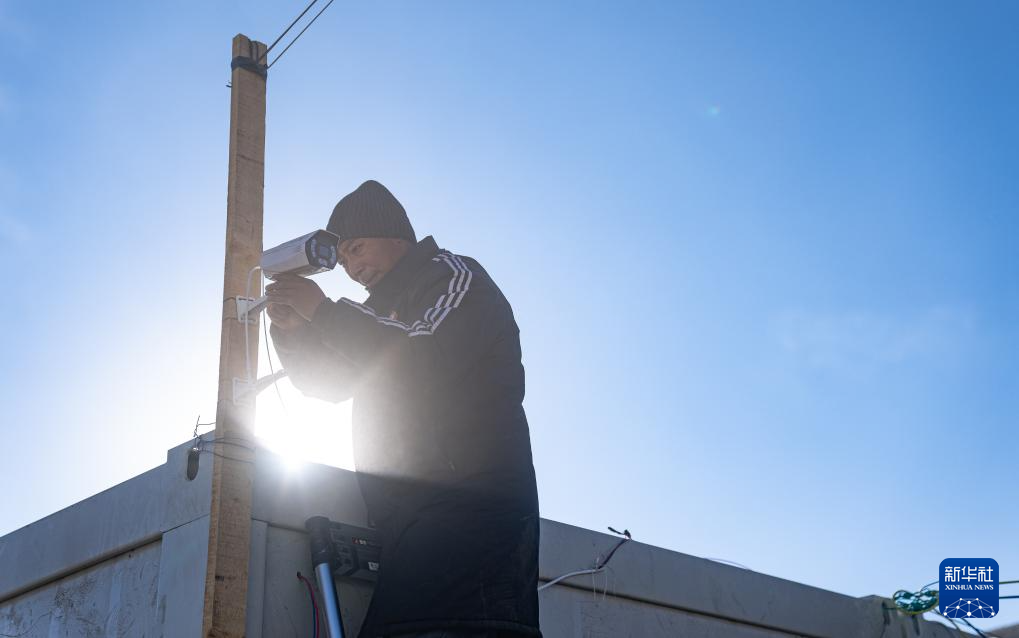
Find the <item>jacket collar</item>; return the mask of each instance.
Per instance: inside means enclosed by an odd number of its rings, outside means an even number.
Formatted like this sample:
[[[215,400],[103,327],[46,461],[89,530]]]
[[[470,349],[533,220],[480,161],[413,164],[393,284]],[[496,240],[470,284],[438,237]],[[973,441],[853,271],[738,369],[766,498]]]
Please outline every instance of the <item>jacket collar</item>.
[[[370,291],[370,295],[365,303],[378,313],[383,313],[392,309],[401,293],[411,284],[418,273],[440,250],[432,236],[427,236],[412,246],[397,263]]]

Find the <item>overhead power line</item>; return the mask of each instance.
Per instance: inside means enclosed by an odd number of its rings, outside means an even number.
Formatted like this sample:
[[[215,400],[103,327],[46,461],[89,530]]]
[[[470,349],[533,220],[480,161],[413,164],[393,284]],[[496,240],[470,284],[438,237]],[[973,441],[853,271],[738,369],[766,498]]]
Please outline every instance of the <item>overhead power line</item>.
[[[254,62],[254,70],[264,77],[267,70],[276,64],[279,60],[322,14],[335,0],[329,0],[322,8],[308,23],[286,46],[275,58],[272,62],[266,65],[264,62],[268,55],[280,42],[298,23],[319,0],[312,0],[304,9]],[[231,83],[227,83],[226,87],[231,88]]]
[[[334,0],[329,0],[323,7],[294,38],[276,57],[272,62],[268,64],[267,69],[272,67],[307,30],[318,18],[332,4]],[[308,6],[266,51],[266,55],[279,41],[307,12],[318,0],[314,0]]]
[[[313,0],[276,39],[256,61],[256,63],[260,63],[279,42],[300,20],[317,2],[319,0]]]

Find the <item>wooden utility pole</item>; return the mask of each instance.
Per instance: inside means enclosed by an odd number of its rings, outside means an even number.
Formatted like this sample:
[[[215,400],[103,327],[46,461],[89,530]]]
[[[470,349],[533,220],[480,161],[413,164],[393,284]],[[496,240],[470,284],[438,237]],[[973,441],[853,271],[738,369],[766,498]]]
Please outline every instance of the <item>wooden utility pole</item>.
[[[207,568],[203,617],[203,637],[243,637],[245,630],[254,451],[254,392],[246,392],[245,381],[253,381],[257,375],[258,317],[248,324],[238,321],[235,298],[245,296],[249,271],[260,262],[262,245],[265,124],[266,102],[265,45],[238,34],[233,41],[228,189],[224,292],[219,383],[214,449]],[[252,286],[256,289],[260,280],[251,276]]]

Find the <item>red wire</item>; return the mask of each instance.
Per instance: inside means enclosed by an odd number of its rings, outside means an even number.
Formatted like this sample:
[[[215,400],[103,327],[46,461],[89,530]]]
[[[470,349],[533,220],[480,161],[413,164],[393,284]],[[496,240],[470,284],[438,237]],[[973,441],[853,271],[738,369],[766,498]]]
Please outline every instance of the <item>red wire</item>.
[[[319,612],[314,591],[310,582],[310,581],[299,572],[297,572],[297,578],[303,582],[307,587],[313,608],[313,638],[319,638]]]

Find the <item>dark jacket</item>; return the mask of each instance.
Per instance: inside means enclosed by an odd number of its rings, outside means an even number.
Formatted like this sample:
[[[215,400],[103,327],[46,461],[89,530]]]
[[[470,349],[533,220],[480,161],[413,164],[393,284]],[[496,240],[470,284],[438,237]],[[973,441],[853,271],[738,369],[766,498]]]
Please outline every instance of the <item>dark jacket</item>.
[[[537,570],[538,548],[538,505],[527,423],[522,406],[525,385],[517,328],[510,305],[487,273],[475,260],[440,250],[430,236],[413,246],[398,264],[374,287],[364,305],[344,299],[322,302],[309,325],[295,331],[272,330],[278,353],[294,384],[305,393],[337,402],[353,397],[354,457],[369,516],[380,533],[383,546],[380,575],[361,636],[367,638],[440,628],[497,629],[538,636]]]

